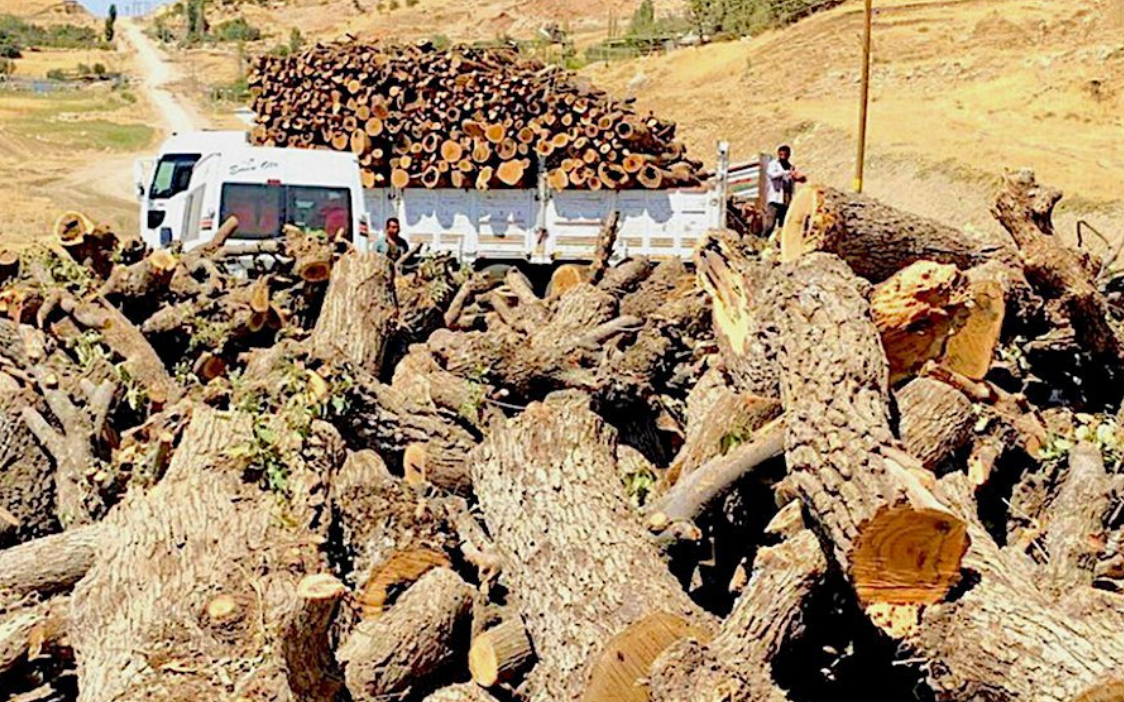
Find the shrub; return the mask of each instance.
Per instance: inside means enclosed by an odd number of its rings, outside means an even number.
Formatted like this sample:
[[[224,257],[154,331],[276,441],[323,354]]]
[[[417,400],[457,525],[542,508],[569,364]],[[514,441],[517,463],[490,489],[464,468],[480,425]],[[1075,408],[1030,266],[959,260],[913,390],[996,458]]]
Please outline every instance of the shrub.
[[[249,24],[244,18],[240,17],[224,22],[216,26],[212,35],[215,40],[222,42],[249,42],[259,40],[262,36],[261,30]]]
[[[50,69],[46,74],[47,79],[55,81],[61,81],[66,80],[66,76],[65,72],[61,69]]]

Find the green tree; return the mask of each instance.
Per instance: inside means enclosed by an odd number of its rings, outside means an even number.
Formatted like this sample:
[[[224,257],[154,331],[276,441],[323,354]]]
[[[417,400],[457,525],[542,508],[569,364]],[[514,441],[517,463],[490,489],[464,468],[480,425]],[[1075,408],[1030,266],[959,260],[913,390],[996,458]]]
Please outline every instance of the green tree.
[[[197,43],[201,41],[206,37],[209,28],[207,24],[205,10],[205,0],[189,0],[186,7],[187,29],[187,43]]]
[[[655,13],[652,0],[643,0],[632,16],[628,30],[628,36],[638,37],[649,36],[655,33],[656,27]]]
[[[105,40],[108,42],[113,42],[115,35],[115,25],[118,14],[116,4],[110,4],[105,22]]]
[[[300,51],[303,47],[305,42],[302,34],[298,28],[294,27],[290,32],[288,48],[290,53],[294,54]]]

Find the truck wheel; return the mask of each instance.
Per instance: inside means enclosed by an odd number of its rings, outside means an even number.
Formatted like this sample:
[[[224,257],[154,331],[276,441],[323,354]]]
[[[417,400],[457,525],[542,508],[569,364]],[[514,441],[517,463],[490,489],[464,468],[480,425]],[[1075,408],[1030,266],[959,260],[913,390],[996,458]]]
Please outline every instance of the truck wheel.
[[[564,264],[556,269],[552,274],[546,290],[546,297],[552,299],[560,296],[568,290],[589,279],[589,267],[582,264]]]

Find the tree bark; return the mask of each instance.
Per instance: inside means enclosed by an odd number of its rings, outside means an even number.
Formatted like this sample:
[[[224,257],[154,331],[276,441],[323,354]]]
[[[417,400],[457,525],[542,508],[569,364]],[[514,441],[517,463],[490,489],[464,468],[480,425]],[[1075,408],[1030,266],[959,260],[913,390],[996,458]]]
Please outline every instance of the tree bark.
[[[0,549],[57,531],[59,526],[54,505],[54,472],[48,455],[42,450],[16,408],[24,402],[18,401],[10,408],[0,408],[0,506],[17,524],[0,521]]]
[[[65,638],[67,632],[69,600],[64,597],[49,600],[40,604],[0,616],[0,676],[26,660],[30,652],[34,649],[49,648],[58,644]]]
[[[883,281],[914,262],[925,260],[954,265],[964,270],[993,259],[1018,267],[1018,254],[1008,237],[950,227],[933,220],[898,210],[867,197],[819,185],[812,185],[801,189],[792,202],[781,237],[782,261],[788,262],[815,251],[834,253],[850,265],[857,275],[875,283]]]
[[[381,254],[352,252],[340,258],[332,270],[331,279],[311,340],[312,354],[326,362],[337,363],[345,361],[376,376],[381,375],[384,355],[388,341],[396,323],[397,311],[393,280],[393,267],[388,259]]]
[[[486,630],[473,638],[469,654],[469,668],[474,682],[484,687],[492,687],[498,684],[510,684],[516,681],[534,662],[534,651],[523,623],[519,617],[515,616],[506,619],[497,625]]]
[[[1054,235],[1052,217],[1054,208],[1063,195],[1059,190],[1039,185],[1031,170],[1007,174],[992,210],[994,215],[1017,243],[1027,278],[1053,309],[1071,323],[1081,346],[1106,356],[1116,365],[1124,363],[1124,339],[1112,323],[1113,316],[1106,300],[1096,286],[1094,266],[1087,256],[1067,246]]]
[[[443,688],[424,698],[424,702],[498,702],[489,693],[474,683],[464,683]]]
[[[111,532],[100,524],[93,524],[33,540],[17,546],[0,551],[0,599],[24,596],[35,593],[45,596],[64,591],[72,587],[85,576],[93,564],[101,547]]]
[[[431,571],[409,589],[386,615],[361,622],[337,652],[337,658],[345,669],[348,690],[357,702],[374,702],[394,696],[406,696],[426,685],[429,677],[451,662],[453,658],[467,650],[468,620],[474,597],[474,590],[452,571],[442,568]]]
[[[771,663],[798,626],[811,595],[824,583],[829,566],[818,541],[810,531],[802,530],[779,545],[761,548],[755,559],[753,577],[713,641],[684,640],[667,650],[652,668],[651,702],[684,702],[691,700],[713,699],[718,692],[731,702],[784,702],[788,698],[772,679]]]
[[[1044,574],[1020,553],[999,549],[974,517],[975,503],[966,475],[955,473],[941,480],[940,495],[967,519],[972,543],[963,564],[979,580],[956,600],[927,607],[908,640],[917,655],[929,661],[929,683],[939,700],[985,699],[996,702],[1064,702],[1115,699],[1120,687],[1118,672],[1124,661],[1124,614],[1116,596],[1083,585],[1069,588],[1057,598],[1050,588],[1043,588]]]
[[[617,480],[617,435],[588,409],[588,401],[578,394],[560,393],[532,405],[508,426],[492,433],[472,460],[474,486],[490,532],[506,561],[505,575],[540,662],[528,678],[529,700],[567,700],[580,698],[608,640],[649,616],[666,615],[706,631],[711,619],[686,596],[629,510]]]
[[[79,666],[80,702],[141,700],[216,699],[232,695],[247,700],[333,700],[338,687],[333,671],[321,669],[322,660],[290,658],[294,652],[318,650],[318,642],[293,639],[324,635],[318,627],[308,625],[306,601],[297,594],[300,577],[327,569],[320,547],[327,539],[327,517],[322,513],[324,484],[343,450],[338,437],[327,425],[313,423],[314,441],[299,449],[299,458],[287,460],[287,500],[283,503],[251,476],[259,469],[235,459],[231,449],[255,440],[251,416],[197,408],[164,478],[147,493],[132,492],[102,523],[112,536],[101,541],[93,567],[73,593],[71,639]],[[274,433],[283,435],[285,428],[275,421]]]
[[[926,469],[933,471],[969,440],[976,418],[971,401],[958,390],[938,380],[923,377],[912,380],[895,394],[899,418],[899,435],[908,453],[920,460]]]
[[[968,541],[963,522],[939,502],[921,481],[919,462],[899,448],[889,426],[887,362],[864,295],[867,289],[837,257],[816,253],[777,268],[758,291],[759,307],[741,297],[751,286],[746,276],[717,257],[706,258],[700,274],[710,277],[718,289],[728,291],[725,305],[740,310],[739,328],[769,329],[764,342],[778,369],[786,420],[786,457],[791,481],[832,547],[832,554],[853,584],[862,602],[923,603],[940,601],[959,579],[959,565]]]

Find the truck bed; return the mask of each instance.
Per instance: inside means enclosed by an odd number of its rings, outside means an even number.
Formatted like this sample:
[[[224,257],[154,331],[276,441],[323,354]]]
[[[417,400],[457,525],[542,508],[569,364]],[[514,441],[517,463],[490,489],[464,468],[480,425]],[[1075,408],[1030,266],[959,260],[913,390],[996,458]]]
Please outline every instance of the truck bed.
[[[658,259],[689,258],[698,239],[707,231],[724,225],[725,197],[720,187],[664,190],[590,191],[550,191],[542,189],[492,190],[486,191],[442,189],[371,189],[364,192],[372,223],[372,238],[380,235],[387,217],[399,217],[403,235],[411,245],[422,242],[435,251],[451,251],[468,263],[478,259],[524,261],[543,264],[589,260],[604,221],[614,211],[621,213],[615,258],[643,255]]]

